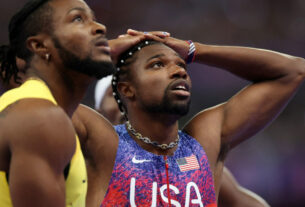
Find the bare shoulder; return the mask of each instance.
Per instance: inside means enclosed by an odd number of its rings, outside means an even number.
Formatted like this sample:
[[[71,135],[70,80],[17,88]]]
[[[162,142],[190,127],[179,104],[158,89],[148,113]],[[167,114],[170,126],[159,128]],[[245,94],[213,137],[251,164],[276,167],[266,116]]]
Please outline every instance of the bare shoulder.
[[[84,105],[80,105],[77,109],[72,118],[74,126],[81,141],[83,151],[86,158],[91,158],[91,160],[97,160],[96,158],[102,159],[102,157],[108,156],[115,155],[116,150],[118,145],[118,136],[112,124],[96,111]]]
[[[75,112],[72,118],[74,126],[77,132],[82,132],[79,134],[87,137],[87,136],[92,134],[93,133],[103,132],[104,133],[100,135],[102,136],[106,136],[115,135],[116,133],[113,126],[112,125],[107,119],[96,111],[87,106],[80,104],[76,111]]]
[[[64,196],[65,185],[63,172],[65,168],[70,161],[75,151],[76,145],[75,132],[71,120],[61,108],[46,100],[40,99],[23,99],[12,105],[4,110],[4,116],[5,123],[1,135],[7,142],[7,148],[11,154],[4,159],[10,164],[5,169],[9,176],[10,190],[12,200],[15,206],[22,206],[26,203],[30,203],[33,206],[43,206],[46,202],[54,206],[64,206],[65,201]]]
[[[221,145],[222,121],[223,123],[223,112],[225,103],[212,107],[204,110],[195,115],[185,126],[182,130],[196,139],[203,147],[206,152],[211,164],[216,163],[219,157],[220,151],[222,146]]]
[[[4,137],[9,137],[9,145],[12,152],[20,150],[26,152],[37,153],[48,158],[52,157],[61,159],[70,158],[74,152],[75,148],[75,132],[71,121],[64,111],[61,108],[46,100],[38,99],[23,99],[9,108],[5,118],[6,124]]]

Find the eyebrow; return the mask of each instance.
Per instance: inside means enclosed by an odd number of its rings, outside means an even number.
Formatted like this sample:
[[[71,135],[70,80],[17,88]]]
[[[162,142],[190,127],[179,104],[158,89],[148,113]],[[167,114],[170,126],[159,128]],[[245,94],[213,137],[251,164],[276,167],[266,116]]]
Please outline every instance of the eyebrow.
[[[87,11],[87,10],[81,7],[75,7],[71,9],[66,13],[68,14],[73,11],[76,10],[86,13]],[[90,10],[90,13],[95,21],[96,18],[95,17],[95,14],[93,10]]]
[[[147,59],[146,62],[148,62],[152,59],[166,56],[163,54],[158,54],[156,55],[155,55]]]
[[[156,55],[155,55],[147,59],[146,62],[149,62],[151,59],[163,57],[166,55],[164,54],[158,54]],[[174,55],[183,60],[181,56],[177,53],[174,54]]]

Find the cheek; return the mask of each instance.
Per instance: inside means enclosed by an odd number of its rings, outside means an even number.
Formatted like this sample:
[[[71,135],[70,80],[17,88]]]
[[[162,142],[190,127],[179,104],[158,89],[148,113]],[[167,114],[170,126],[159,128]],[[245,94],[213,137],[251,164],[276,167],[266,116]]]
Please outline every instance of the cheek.
[[[162,100],[164,95],[164,92],[167,86],[166,81],[162,78],[155,78],[149,77],[144,79],[143,80],[143,81],[137,89],[139,92],[142,98],[146,100],[152,100],[150,99],[157,100]]]
[[[70,35],[62,35],[59,39],[62,45],[63,46],[71,52],[79,56],[82,56],[87,55],[88,51],[89,51],[91,46],[89,38],[89,34],[86,32],[80,32],[80,31],[72,33],[71,31],[69,32],[65,33]]]

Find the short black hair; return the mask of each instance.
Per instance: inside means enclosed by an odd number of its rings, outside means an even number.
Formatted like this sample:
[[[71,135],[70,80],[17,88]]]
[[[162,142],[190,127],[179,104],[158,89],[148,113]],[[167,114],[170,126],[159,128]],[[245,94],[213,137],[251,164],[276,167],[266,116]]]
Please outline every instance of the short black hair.
[[[28,62],[33,55],[33,53],[27,49],[26,42],[27,38],[31,36],[35,35],[41,32],[51,33],[53,26],[53,19],[52,17],[53,11],[52,7],[47,3],[51,0],[29,0],[11,19],[9,25],[9,42],[10,42],[8,46],[4,45],[0,47],[1,77],[5,81],[3,82],[8,82],[13,75],[16,82],[18,70],[16,63],[16,56]]]
[[[120,110],[123,114],[126,120],[128,120],[127,117],[127,108],[124,104],[119,93],[117,88],[118,82],[122,81],[123,80],[128,80],[132,79],[131,75],[130,74],[130,67],[136,60],[136,53],[146,46],[157,44],[163,44],[163,43],[153,40],[144,40],[128,49],[119,56],[118,61],[116,65],[116,71],[113,75],[112,82],[113,95],[118,105]]]

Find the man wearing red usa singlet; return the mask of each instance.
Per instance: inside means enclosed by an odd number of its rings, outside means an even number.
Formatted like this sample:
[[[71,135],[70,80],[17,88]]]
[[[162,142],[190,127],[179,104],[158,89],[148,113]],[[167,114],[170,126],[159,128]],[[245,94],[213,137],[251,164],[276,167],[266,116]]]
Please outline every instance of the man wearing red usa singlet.
[[[225,157],[228,151],[266,126],[277,116],[300,86],[304,80],[304,59],[271,51],[244,47],[214,46],[188,42],[165,36],[160,42],[144,41],[130,48],[122,54],[112,55],[114,60],[117,64],[117,72],[114,76],[112,83],[114,95],[124,116],[130,121],[125,124],[117,126],[115,132],[109,127],[106,131],[104,117],[86,116],[96,123],[95,130],[81,129],[79,131],[85,139],[85,144],[94,148],[90,155],[99,159],[90,159],[95,189],[100,193],[100,199],[103,206],[216,206]],[[189,121],[182,131],[178,130],[178,119],[188,111],[190,96],[191,82],[186,69],[186,63],[192,61],[221,68],[253,82],[226,102],[202,111]],[[116,47],[144,33],[130,30],[128,34],[117,39],[109,42],[112,51],[116,51]],[[84,108],[78,112],[85,114],[88,109]]]

